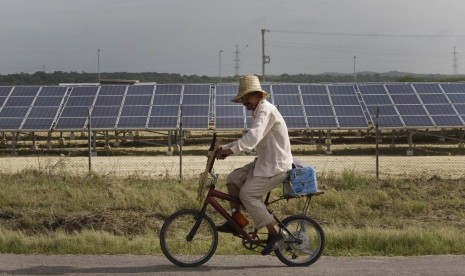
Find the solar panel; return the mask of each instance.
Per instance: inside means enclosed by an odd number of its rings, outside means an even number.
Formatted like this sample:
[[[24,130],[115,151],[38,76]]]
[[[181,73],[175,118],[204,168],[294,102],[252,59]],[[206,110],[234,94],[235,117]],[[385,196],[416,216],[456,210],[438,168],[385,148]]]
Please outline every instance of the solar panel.
[[[272,94],[272,89],[270,84],[261,84],[262,90],[265,90],[263,91],[270,93],[268,94]]]
[[[217,97],[220,96],[228,96],[229,99],[232,99],[236,94],[237,96],[238,89],[238,85],[234,84],[217,84],[215,88],[215,93]]]
[[[210,97],[209,95],[184,95],[182,99],[182,104],[185,105],[209,105],[209,101]]]
[[[91,128],[94,129],[114,129],[116,123],[117,117],[91,117]]]
[[[155,95],[161,95],[159,94],[168,95],[180,95],[182,91],[182,85],[178,84],[163,84],[159,85],[156,85]]]
[[[325,95],[302,95],[302,98],[304,105],[331,105],[329,98],[329,96]]]
[[[147,122],[147,116],[132,116],[130,117],[120,117],[116,127],[119,129],[144,129]]]
[[[175,117],[179,116],[180,109],[179,106],[175,105],[177,106],[153,106],[151,110],[151,116],[175,116]]]
[[[387,95],[362,95],[362,97],[366,105],[389,105],[393,104],[389,96]]]
[[[54,122],[54,118],[27,118],[21,128],[19,129],[24,130],[34,131],[49,130]]]
[[[91,114],[92,117],[114,117],[118,116],[118,115],[120,108],[119,106],[96,106],[94,107],[93,108]]]
[[[464,126],[464,123],[460,120],[459,116],[432,116],[432,118],[437,127],[460,127]]]
[[[155,90],[155,86],[153,85],[129,85],[127,91],[127,95],[152,95]]]
[[[401,120],[399,116],[383,116],[379,115],[381,116],[377,119],[376,117],[372,116],[373,123],[376,124],[376,121],[378,121],[378,127],[381,128],[400,128],[404,127],[404,125]]]
[[[443,89],[446,93],[465,93],[465,84],[463,83],[459,84],[455,83],[450,84],[443,83],[439,84]]]
[[[54,128],[61,131],[66,130],[84,130],[87,126],[87,120],[89,109],[90,107],[92,111],[92,109],[99,87],[97,86],[84,86],[80,87],[73,87],[61,113]]]
[[[402,120],[404,121],[406,127],[433,127],[434,125],[430,118],[427,116],[402,116]]]
[[[66,106],[75,106],[90,107],[92,106],[94,101],[94,97],[69,97],[66,103]]]
[[[208,117],[209,113],[209,106],[207,105],[187,105],[182,107],[182,115],[185,116],[204,116]]]
[[[42,87],[42,88],[39,93],[39,97],[64,97],[67,91],[68,87],[58,86],[48,86],[46,87]]]
[[[0,86],[0,96],[5,96],[5,97],[9,95],[11,90],[14,87],[4,86]]]
[[[354,95],[357,93],[352,85],[348,86],[336,85],[329,85],[328,88],[330,95]]]
[[[409,84],[388,84],[387,83],[386,88],[391,95],[396,94],[404,94],[402,95],[409,94],[415,94],[414,90],[412,88]]]
[[[217,96],[215,97],[216,105],[239,105],[239,104],[231,102],[232,96]]]
[[[34,101],[34,97],[17,97],[9,96],[4,105],[5,106],[15,107],[26,106],[31,106],[33,101]]]
[[[300,88],[302,95],[306,94],[317,95],[328,95],[326,86],[322,85],[316,85],[308,84],[310,85],[302,84],[301,83]]]
[[[0,108],[6,100],[6,97],[0,97]]]
[[[216,117],[244,117],[244,109],[241,105],[237,105],[233,106],[232,105],[228,106],[221,106],[217,105],[216,108]]]
[[[331,98],[333,105],[360,105],[360,101],[358,100],[357,96],[353,95],[355,96],[331,96]]]
[[[54,119],[56,117],[58,110],[59,112],[59,107],[57,106],[55,107],[32,107],[29,113],[27,118],[50,118]]]
[[[178,117],[149,117],[148,129],[157,129],[161,130],[174,129],[178,128]]]
[[[420,94],[419,96],[421,100],[424,104],[434,104],[449,103],[449,102],[445,95],[443,94]]]
[[[147,117],[149,113],[150,107],[151,106],[123,106],[121,113],[121,116],[125,116],[123,117],[130,116],[143,116]]]
[[[452,106],[450,105],[425,105],[426,108],[429,114],[434,115],[456,115],[456,113]]]
[[[138,95],[134,96],[126,96],[124,101],[124,105],[128,106],[133,105],[150,105],[152,100],[152,96],[142,95]]]
[[[245,112],[244,107],[240,104],[234,103],[230,101],[237,95],[238,85],[234,84],[218,84],[215,89],[214,120],[216,129],[245,129]]]
[[[335,117],[309,117],[307,116],[308,127],[311,129],[319,129],[323,128],[328,129],[335,129],[338,127]]]
[[[187,84],[185,85],[184,86],[183,93],[184,95],[189,94],[194,94],[198,95],[201,94],[210,95],[211,85],[209,84]]]
[[[205,116],[191,116],[189,117],[183,117],[182,120],[182,124],[183,128],[196,129],[208,129],[209,118]]]
[[[397,111],[398,109],[400,115],[428,115],[422,105],[398,105],[397,107]]]
[[[432,93],[430,94],[438,93],[442,93],[442,91],[439,85],[440,84],[413,84],[414,87],[417,93],[421,94]]]
[[[56,130],[81,130],[85,128],[86,127],[87,117],[73,117],[75,118],[60,117],[57,122],[57,123],[55,127]]]
[[[300,95],[279,95],[273,94],[273,103],[276,105],[302,105]]]
[[[420,102],[416,95],[391,95],[392,101],[393,99],[394,104],[400,105],[407,104],[420,104]]]
[[[88,115],[89,108],[87,107],[77,107],[69,106],[71,107],[67,107],[63,108],[63,110],[61,114],[61,117],[87,117]]]
[[[304,115],[302,107],[302,105],[297,105],[299,106],[279,106],[279,111],[283,117],[303,117]]]
[[[123,96],[104,96],[98,95],[95,104],[95,106],[120,106],[123,100]]]
[[[358,106],[334,106],[334,109],[337,116],[364,116],[364,113],[360,105],[356,105]]]
[[[449,98],[452,103],[465,103],[465,94],[447,94],[447,98],[448,96]]]
[[[382,85],[358,85],[357,87],[362,95],[369,95],[367,94],[376,95],[387,95],[387,92],[384,86]]]
[[[297,84],[275,84],[273,85],[272,86],[272,90],[274,95],[296,95],[300,94],[299,91],[299,89]]]
[[[179,105],[181,100],[181,95],[157,95],[157,93],[154,97],[153,102],[152,104],[157,106],[162,105],[160,106],[169,105]]]
[[[458,113],[458,114],[463,115],[465,115],[465,104],[455,104],[454,106]]]
[[[305,106],[305,112],[307,116],[311,116],[315,117],[320,116],[334,116],[333,108],[330,106]]]
[[[5,131],[6,130],[18,130],[21,124],[24,119],[22,118],[0,118],[0,129]]]
[[[34,103],[34,106],[60,106],[61,103],[63,99],[63,97],[37,97]]]
[[[5,117],[12,118],[16,117],[19,118],[24,118],[24,117],[27,113],[29,109],[29,107],[4,107],[0,112],[0,117],[5,118]]]
[[[108,85],[103,85],[102,87],[101,85],[99,92],[98,91],[99,96],[104,96],[119,95],[123,96],[126,90],[127,86],[123,86],[119,85],[120,86]]]
[[[303,129],[307,128],[307,123],[306,125],[305,117],[298,117],[286,116],[288,117],[283,117],[284,121],[285,121],[288,128],[289,129]]]
[[[241,117],[215,117],[215,128],[218,129],[244,129],[245,125],[244,124],[244,118],[243,116]]]
[[[71,92],[70,95],[71,96],[95,96],[97,93],[98,89],[99,88],[95,86],[89,87],[82,86],[84,87],[73,87]]]
[[[387,106],[379,106],[379,116],[394,115],[398,115],[397,111],[396,110],[393,106],[385,105]],[[367,108],[371,117],[375,117],[376,115],[377,110],[377,106],[368,106]]]
[[[337,119],[339,123],[340,128],[366,128],[368,127],[368,123],[365,117],[366,116],[357,116],[359,117],[354,116],[350,116],[342,117],[338,116]]]
[[[29,96],[30,97],[35,97],[39,91],[40,87],[34,86],[16,86],[11,93],[11,96],[20,96],[25,97]]]

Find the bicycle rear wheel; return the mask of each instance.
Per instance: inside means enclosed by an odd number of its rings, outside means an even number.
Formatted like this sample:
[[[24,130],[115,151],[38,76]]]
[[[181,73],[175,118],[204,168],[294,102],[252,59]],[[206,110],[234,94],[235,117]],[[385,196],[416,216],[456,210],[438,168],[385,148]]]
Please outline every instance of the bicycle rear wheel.
[[[212,257],[216,250],[218,242],[218,234],[215,226],[212,220],[207,216],[203,214],[198,228],[191,241],[187,238],[196,223],[200,215],[200,211],[192,209],[185,209],[177,212],[168,217],[162,227],[160,234],[160,245],[163,253],[170,261],[176,265],[184,267],[191,267],[198,266],[206,262]]]
[[[298,215],[293,215],[281,221],[295,238],[289,235],[289,238],[274,252],[280,261],[289,266],[309,266],[318,260],[323,251],[325,243],[325,238],[324,233],[320,225],[314,220],[306,216]]]

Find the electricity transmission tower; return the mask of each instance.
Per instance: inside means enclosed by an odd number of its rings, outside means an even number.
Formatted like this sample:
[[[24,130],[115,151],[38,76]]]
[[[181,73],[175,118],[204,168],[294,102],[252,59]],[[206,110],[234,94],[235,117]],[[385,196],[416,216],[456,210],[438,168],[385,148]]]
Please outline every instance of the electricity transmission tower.
[[[239,61],[240,63],[239,54],[238,45],[235,45],[236,51],[234,52],[235,54],[235,60],[234,58],[235,66],[235,75],[236,81],[238,81],[239,75]]]
[[[453,47],[454,51],[453,52],[453,60],[452,58],[453,64],[453,74],[456,75],[457,73],[457,66],[458,68],[457,62],[458,60],[457,55],[458,53],[456,51],[456,47]]]

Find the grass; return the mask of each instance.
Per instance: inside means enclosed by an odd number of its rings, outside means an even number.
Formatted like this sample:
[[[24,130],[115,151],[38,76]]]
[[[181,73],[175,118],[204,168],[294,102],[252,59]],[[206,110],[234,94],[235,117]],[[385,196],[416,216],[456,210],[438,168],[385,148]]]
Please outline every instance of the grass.
[[[25,171],[15,174],[2,174],[0,182],[0,253],[36,254],[161,254],[157,236],[165,218],[177,210],[184,208],[199,208],[196,198],[197,179],[189,179],[181,182],[174,180],[162,180],[134,175],[129,177],[105,176],[96,174],[88,176],[77,176],[56,170],[47,172]],[[344,171],[341,176],[330,173],[319,176],[319,185],[326,193],[313,199],[309,215],[321,223],[328,239],[324,255],[385,255],[465,254],[465,200],[465,179],[390,178],[377,182],[373,179],[352,171]],[[253,253],[243,248],[239,239],[221,233],[217,254],[249,254]],[[304,203],[301,199],[277,202],[272,209],[281,217],[299,212]],[[210,210],[213,220],[218,223],[223,221]],[[219,183],[220,189],[224,188],[224,183]],[[280,193],[276,188],[274,197]]]

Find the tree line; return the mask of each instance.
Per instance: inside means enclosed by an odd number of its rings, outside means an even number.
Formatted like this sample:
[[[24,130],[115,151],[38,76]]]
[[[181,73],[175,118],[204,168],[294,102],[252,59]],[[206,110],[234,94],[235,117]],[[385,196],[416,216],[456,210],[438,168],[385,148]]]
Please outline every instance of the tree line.
[[[76,72],[68,72],[56,71],[52,73],[46,73],[41,70],[31,74],[23,73],[0,75],[0,86],[13,85],[57,85],[61,83],[97,83],[99,79],[98,73]],[[100,73],[100,79],[125,80],[137,80],[140,82],[173,83],[219,83],[218,77],[191,75],[185,75],[170,73],[144,72],[135,73],[127,72],[118,72],[114,73]],[[452,82],[465,81],[465,75],[415,74],[396,72],[381,73],[365,72],[356,75],[356,82]],[[288,74],[274,75],[266,75],[266,82],[294,83],[312,83],[355,82],[354,74],[324,73],[322,74],[300,74],[292,75]],[[230,83],[237,82],[237,77],[233,76],[222,77],[221,81],[225,83]]]

